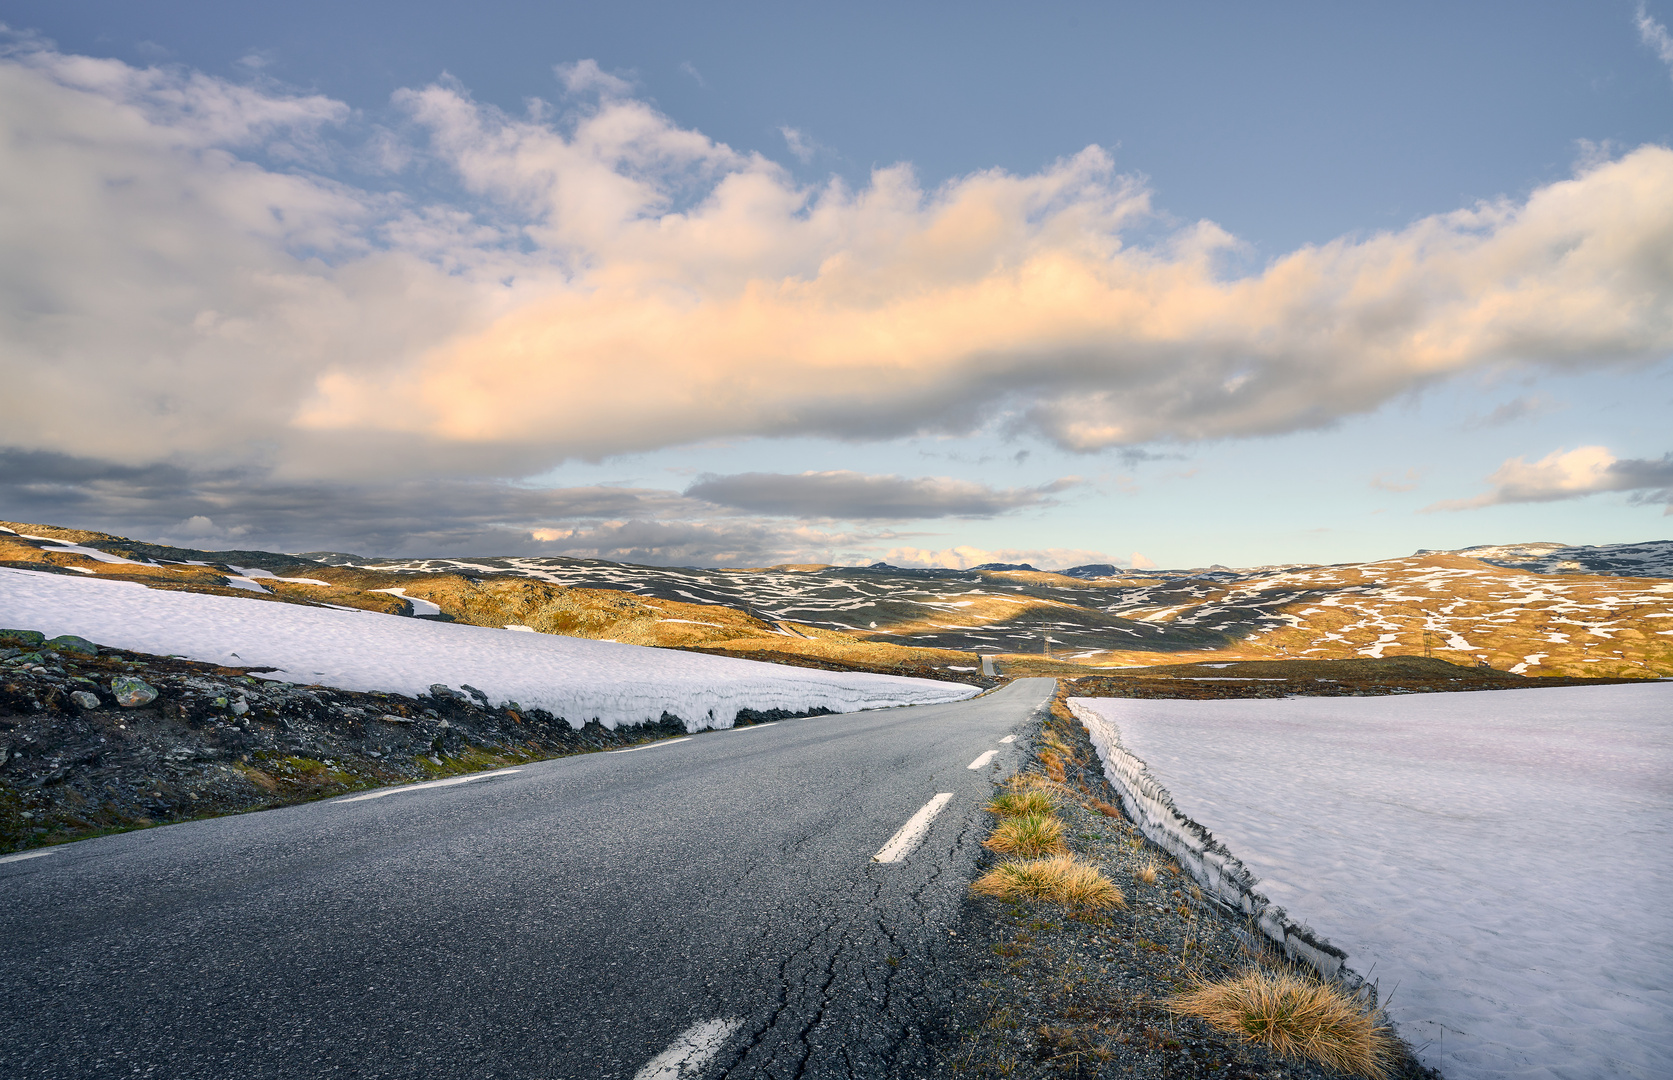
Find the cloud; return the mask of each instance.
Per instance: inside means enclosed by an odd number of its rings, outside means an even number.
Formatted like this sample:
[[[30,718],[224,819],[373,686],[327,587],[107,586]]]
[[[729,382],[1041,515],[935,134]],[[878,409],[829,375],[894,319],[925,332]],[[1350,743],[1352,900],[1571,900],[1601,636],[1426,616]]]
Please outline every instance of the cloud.
[[[791,436],[867,440],[1001,428],[1079,452],[1322,428],[1429,383],[1489,368],[1544,367],[1576,372],[1659,361],[1673,349],[1673,149],[1647,145],[1528,194],[1292,252],[1254,273],[1226,276],[1224,255],[1239,243],[1210,222],[1193,223],[1142,246],[1157,224],[1148,189],[1093,146],[1028,176],[984,170],[926,190],[905,164],[876,170],[866,185],[801,184],[779,165],[676,125],[591,60],[561,67],[564,103],[507,116],[447,82],[397,93],[388,120],[373,123],[325,97],[62,54],[18,38],[0,52],[0,205],[23,209],[0,220],[0,441],[9,446],[122,463],[257,467],[292,482],[531,476],[559,462],[729,438]]]
[[[1390,478],[1382,474],[1377,475],[1370,482],[1370,486],[1375,489],[1398,493],[1409,492],[1417,487],[1421,474],[1417,469],[1413,468],[1407,470],[1402,478]]]
[[[593,93],[613,97],[622,97],[632,93],[633,85],[631,81],[603,71],[594,59],[586,59],[576,62],[555,65],[553,71],[570,95],[582,95]]]
[[[1472,427],[1498,427],[1550,412],[1559,406],[1547,399],[1536,395],[1524,395],[1503,403],[1496,407],[1490,414],[1471,423]]]
[[[926,549],[914,547],[896,547],[888,550],[882,560],[892,565],[906,567],[966,569],[991,563],[1032,565],[1041,570],[1059,570],[1080,565],[1107,564],[1119,566],[1139,565],[1095,550],[1054,548],[1032,549],[986,549],[965,545],[939,549]],[[1135,553],[1135,559],[1143,559]],[[1145,565],[1154,565],[1145,560]]]
[[[804,164],[810,163],[817,152],[823,148],[814,140],[798,129],[790,126],[781,126],[779,130],[793,156]]]
[[[1055,505],[1050,496],[1078,484],[1079,478],[1067,477],[1039,487],[996,489],[982,484],[945,477],[905,478],[840,470],[794,474],[748,473],[726,476],[704,476],[685,491],[685,496],[756,513],[842,520],[900,520],[951,517],[982,518],[1026,507]]]
[[[372,556],[563,555],[662,565],[770,565],[781,563],[867,564],[881,558],[904,534],[888,528],[830,529],[799,521],[753,521],[704,500],[654,488],[597,485],[565,488],[542,488],[493,480],[448,478],[368,484],[286,479],[258,466],[193,471],[176,465],[128,466],[58,454],[0,449],[0,519],[78,526],[179,546],[292,551],[337,550]]]
[[[1429,511],[1471,509],[1498,504],[1548,502],[1577,498],[1603,492],[1631,492],[1633,503],[1667,503],[1673,513],[1673,453],[1658,459],[1618,459],[1604,446],[1583,446],[1570,451],[1558,450],[1531,464],[1521,457],[1509,459],[1487,478],[1493,490],[1470,499],[1442,501],[1424,509]]]
[[[706,81],[700,72],[692,62],[688,60],[680,63],[676,69],[694,79],[700,88],[704,88],[708,87]]]
[[[1641,1],[1637,6],[1635,22],[1642,42],[1653,50],[1661,61],[1673,72],[1673,37],[1664,25],[1653,19],[1649,14],[1645,3]]]

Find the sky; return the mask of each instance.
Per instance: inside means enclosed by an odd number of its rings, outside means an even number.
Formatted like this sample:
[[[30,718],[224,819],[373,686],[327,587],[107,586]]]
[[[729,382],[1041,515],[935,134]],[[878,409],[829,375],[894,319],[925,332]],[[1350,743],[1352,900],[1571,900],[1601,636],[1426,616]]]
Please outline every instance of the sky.
[[[1179,567],[1366,560],[1491,542],[1643,542],[1673,532],[1673,2],[1426,4],[731,4],[393,3],[249,5],[11,0],[0,20],[0,515],[198,547],[348,551],[368,555],[569,555],[658,564],[752,566],[792,563]]]

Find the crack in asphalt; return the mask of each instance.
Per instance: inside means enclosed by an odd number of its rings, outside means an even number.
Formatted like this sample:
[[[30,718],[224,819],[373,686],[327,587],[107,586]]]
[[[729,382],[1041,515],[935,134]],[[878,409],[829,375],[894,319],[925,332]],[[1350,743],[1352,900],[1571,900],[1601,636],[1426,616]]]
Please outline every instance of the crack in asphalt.
[[[788,949],[773,926],[762,927],[753,957],[754,982],[771,1000],[727,1063],[715,1075],[731,1078],[766,1076],[803,1080],[916,1076],[929,1072],[937,1016],[945,1012],[953,990],[940,966],[948,944],[934,933],[943,924],[955,924],[965,882],[974,874],[982,828],[980,803],[942,825],[939,845],[926,839],[919,857],[903,865],[867,865],[839,895],[818,899],[792,913],[798,928]],[[1022,731],[1035,731],[1046,705],[1029,713]],[[1005,747],[1015,756],[1026,752],[1027,737]],[[759,871],[756,864],[734,881]],[[945,824],[956,824],[949,837]]]

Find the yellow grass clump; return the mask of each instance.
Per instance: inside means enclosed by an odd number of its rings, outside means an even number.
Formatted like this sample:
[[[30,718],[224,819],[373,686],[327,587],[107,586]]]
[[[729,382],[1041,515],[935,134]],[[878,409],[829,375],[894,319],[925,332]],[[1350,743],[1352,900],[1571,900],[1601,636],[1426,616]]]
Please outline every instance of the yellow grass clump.
[[[1068,854],[1046,858],[1002,862],[972,884],[973,891],[1002,899],[1052,902],[1068,907],[1097,909],[1126,906],[1125,896],[1098,868],[1078,861]]]
[[[1286,1058],[1309,1060],[1375,1080],[1385,1080],[1397,1060],[1396,1043],[1379,1016],[1368,1011],[1339,988],[1289,974],[1252,971],[1228,980],[1203,984],[1168,1001],[1168,1008],[1178,1014],[1199,1017],[1215,1028],[1267,1046]]]
[[[1143,884],[1149,885],[1155,883],[1158,873],[1158,869],[1154,861],[1150,860],[1134,872],[1134,877]]]
[[[1062,855],[1067,853],[1062,822],[1049,813],[1032,813],[1009,817],[1001,821],[990,837],[982,842],[984,846],[1000,854],[1025,858],[1036,858],[1048,855]]]
[[[984,808],[987,812],[1003,817],[1050,814],[1055,810],[1054,799],[1046,792],[1037,788],[1014,786],[1009,790],[1001,792]]]

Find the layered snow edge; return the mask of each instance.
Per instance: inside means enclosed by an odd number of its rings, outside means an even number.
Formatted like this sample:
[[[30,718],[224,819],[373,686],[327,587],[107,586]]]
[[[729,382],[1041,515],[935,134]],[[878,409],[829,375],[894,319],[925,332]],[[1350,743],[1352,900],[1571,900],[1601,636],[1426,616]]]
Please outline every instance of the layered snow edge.
[[[250,599],[151,589],[129,582],[92,580],[0,567],[0,625],[82,637],[109,647],[245,668],[272,667],[264,679],[421,698],[441,687],[476,698],[484,704],[545,711],[579,729],[592,720],[610,728],[677,719],[690,731],[732,727],[740,712],[833,713],[964,700],[980,692],[979,686],[859,672],[835,672],[601,641]]]
[[[1376,988],[1347,966],[1347,954],[1301,922],[1296,921],[1255,888],[1258,880],[1210,831],[1178,810],[1169,791],[1149,772],[1146,763],[1123,747],[1117,726],[1088,705],[1089,699],[1069,698],[1066,705],[1083,724],[1124,809],[1145,837],[1169,853],[1207,896],[1226,909],[1246,916],[1261,935],[1293,962],[1305,963],[1323,978],[1376,1005]]]

